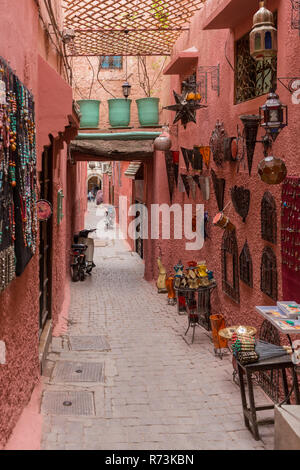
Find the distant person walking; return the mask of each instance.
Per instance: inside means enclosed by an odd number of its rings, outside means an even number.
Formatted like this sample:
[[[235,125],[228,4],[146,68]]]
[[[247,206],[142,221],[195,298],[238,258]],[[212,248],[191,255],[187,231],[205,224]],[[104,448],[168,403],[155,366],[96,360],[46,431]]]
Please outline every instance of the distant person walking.
[[[92,199],[92,193],[90,190],[88,193],[88,201],[91,201]]]
[[[100,205],[103,201],[103,192],[102,190],[98,190],[96,196],[96,205]]]

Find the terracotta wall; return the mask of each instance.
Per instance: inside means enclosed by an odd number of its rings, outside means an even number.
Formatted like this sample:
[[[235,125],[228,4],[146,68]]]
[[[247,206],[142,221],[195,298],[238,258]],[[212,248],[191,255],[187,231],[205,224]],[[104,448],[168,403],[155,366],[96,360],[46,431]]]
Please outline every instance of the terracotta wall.
[[[146,279],[157,278],[158,273],[155,260],[158,255],[158,245],[162,247],[163,261],[169,273],[173,273],[173,267],[180,259],[185,263],[192,259],[197,261],[205,259],[209,268],[214,271],[218,287],[213,296],[213,312],[224,314],[230,324],[240,322],[260,326],[260,318],[255,311],[255,305],[273,305],[274,301],[260,291],[260,269],[262,250],[268,243],[263,241],[260,234],[261,223],[260,218],[261,199],[265,191],[269,190],[276,199],[278,220],[278,237],[276,245],[271,245],[277,257],[278,279],[278,296],[282,298],[280,239],[281,185],[270,186],[262,182],[257,173],[257,166],[263,155],[261,144],[257,144],[250,178],[247,171],[237,174],[236,164],[225,162],[221,168],[216,166],[212,159],[211,166],[218,176],[226,179],[225,204],[230,201],[230,190],[234,185],[243,186],[251,190],[251,200],[249,213],[245,224],[232,206],[229,215],[236,227],[239,254],[247,238],[253,261],[254,288],[250,288],[240,281],[240,304],[235,304],[222,290],[221,261],[221,244],[223,232],[220,228],[211,226],[211,239],[206,242],[202,250],[194,252],[185,250],[185,240],[171,240],[149,241],[146,265]],[[237,123],[242,131],[242,126],[239,116],[243,114],[257,114],[259,106],[265,102],[266,95],[240,104],[234,105],[234,74],[225,57],[225,42],[228,60],[234,65],[234,41],[250,31],[252,24],[252,14],[246,15],[244,20],[238,23],[234,30],[219,30],[203,31],[202,26],[218,5],[230,2],[208,0],[199,13],[195,15],[189,32],[183,34],[173,49],[173,57],[179,52],[193,46],[199,49],[199,66],[215,66],[220,64],[220,96],[208,86],[208,108],[197,111],[197,124],[189,123],[185,131],[181,125],[178,126],[178,138],[172,136],[173,150],[178,150],[182,147],[191,148],[195,145],[208,145],[213,130],[218,119],[223,122],[229,136],[236,136]],[[290,28],[291,7],[290,2],[284,1],[270,0],[267,7],[278,10],[278,77],[299,76],[299,53],[300,41],[298,32]],[[300,106],[292,103],[291,95],[282,85],[278,84],[279,97],[289,108],[289,125],[282,132],[273,146],[273,152],[276,156],[285,158],[289,176],[299,176],[300,168],[299,154],[300,144],[299,124]],[[153,171],[153,202],[170,203],[164,155],[159,152],[155,156]],[[196,201],[176,189],[172,203],[187,204],[204,204],[211,220],[218,211],[212,183],[210,182],[211,199],[206,203],[197,187]],[[182,70],[182,76],[165,77],[163,83],[163,104],[173,104],[172,90],[180,91],[180,80],[192,70]],[[174,112],[164,111],[163,119],[172,124]],[[183,158],[180,151],[180,171],[186,173]],[[247,8],[247,2],[243,2],[243,8]],[[263,134],[260,130],[258,138]]]
[[[45,49],[43,25],[39,21],[37,5],[34,0],[1,0],[0,55],[8,62],[20,79],[34,93],[36,108],[37,152],[37,169],[41,170],[43,145],[50,145],[49,132],[57,142],[58,132],[64,133],[69,125],[68,115],[72,115],[72,90],[61,77],[59,64],[54,46],[49,42]],[[6,365],[0,365],[0,448],[5,444],[24,407],[28,403],[33,388],[39,377],[38,339],[39,327],[39,264],[38,251],[29,263],[21,276],[12,282],[6,290],[0,294],[0,340],[6,343]],[[83,225],[83,215],[86,208],[85,193],[86,164],[78,164],[77,175],[73,176],[72,184],[68,184],[67,167],[67,154],[66,147],[54,150],[53,161],[57,159],[54,174],[53,195],[60,186],[64,191],[66,197],[64,202],[65,217],[60,227],[55,227],[56,215],[56,201],[55,196],[53,219],[55,228],[53,234],[54,243],[53,270],[53,303],[54,323],[57,319],[63,300],[63,292],[68,270],[66,252],[70,239],[70,219],[74,218],[74,226],[77,228]],[[63,105],[67,103],[68,107],[61,106],[61,112],[53,116],[52,98],[57,86],[68,91]],[[46,91],[42,92],[44,83],[40,81],[41,68],[45,65],[49,67],[55,78]],[[65,207],[67,198],[71,197],[77,211],[75,217],[71,212],[72,206]],[[60,2],[55,2],[55,8],[59,8]],[[59,107],[62,103],[59,98],[56,102]],[[43,9],[44,20],[49,23]],[[47,105],[44,100],[52,100]],[[68,194],[67,187],[72,188]],[[53,126],[54,118],[57,127]],[[75,166],[72,171],[77,171]]]

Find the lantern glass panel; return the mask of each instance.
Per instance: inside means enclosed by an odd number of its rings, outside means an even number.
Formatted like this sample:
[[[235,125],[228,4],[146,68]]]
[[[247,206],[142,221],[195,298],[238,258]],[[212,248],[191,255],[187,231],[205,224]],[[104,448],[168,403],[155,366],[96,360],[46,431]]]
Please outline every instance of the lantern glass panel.
[[[265,35],[265,49],[272,49],[272,37],[271,32],[266,32]]]
[[[259,33],[258,32],[255,36],[255,49],[257,50],[261,49],[261,37]]]

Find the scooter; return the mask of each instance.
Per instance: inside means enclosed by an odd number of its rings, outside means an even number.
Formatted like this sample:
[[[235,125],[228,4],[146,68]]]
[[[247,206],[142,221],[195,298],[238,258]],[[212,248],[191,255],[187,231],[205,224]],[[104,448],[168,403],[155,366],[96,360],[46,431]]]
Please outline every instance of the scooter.
[[[71,247],[71,254],[72,258],[71,263],[71,277],[73,282],[81,281],[85,281],[85,275],[87,274],[91,275],[92,270],[95,266],[93,261],[94,247],[94,240],[88,237],[89,233],[96,231],[96,229],[92,229],[88,230],[83,230],[76,234],[75,234],[73,238],[74,242]]]

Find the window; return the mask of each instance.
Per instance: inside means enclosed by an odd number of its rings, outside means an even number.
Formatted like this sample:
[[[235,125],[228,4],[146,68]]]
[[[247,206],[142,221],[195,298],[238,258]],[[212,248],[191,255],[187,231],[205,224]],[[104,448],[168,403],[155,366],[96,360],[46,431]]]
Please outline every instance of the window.
[[[270,92],[277,80],[277,57],[270,59],[266,59],[262,61],[256,61],[251,57],[250,53],[249,32],[247,34],[237,41],[236,40],[235,69],[235,104],[237,104],[257,97]],[[266,37],[265,42],[266,42],[265,47],[269,48],[270,38]],[[277,28],[277,15],[275,11],[274,15],[275,25]],[[255,40],[260,42],[260,36],[256,36]]]
[[[104,69],[122,69],[123,65],[123,63],[122,56],[101,56],[101,68]]]

